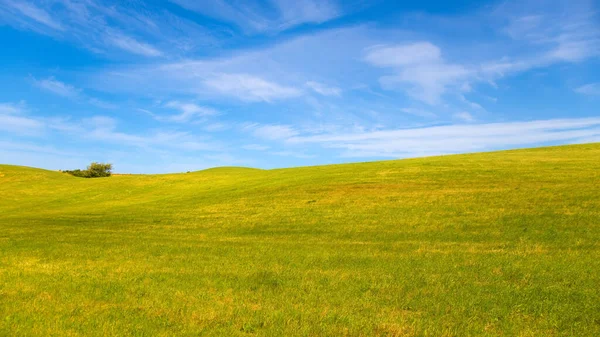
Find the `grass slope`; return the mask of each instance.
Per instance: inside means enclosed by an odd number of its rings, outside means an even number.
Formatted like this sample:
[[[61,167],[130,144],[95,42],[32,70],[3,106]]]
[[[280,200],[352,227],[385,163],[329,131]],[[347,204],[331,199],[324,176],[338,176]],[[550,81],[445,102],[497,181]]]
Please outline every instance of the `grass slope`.
[[[217,336],[231,335],[466,336],[600,336],[600,144],[583,145],[406,160],[273,170],[223,168],[185,174],[116,176],[102,179],[80,179],[56,172],[13,166],[0,166],[0,335],[136,335],[143,336],[194,335]]]

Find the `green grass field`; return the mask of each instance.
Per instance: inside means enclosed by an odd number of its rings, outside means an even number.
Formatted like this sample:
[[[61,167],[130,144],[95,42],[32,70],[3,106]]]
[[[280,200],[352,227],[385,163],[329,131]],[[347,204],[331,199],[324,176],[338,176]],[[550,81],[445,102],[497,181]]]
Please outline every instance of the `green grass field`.
[[[271,170],[220,168],[185,174],[116,176],[96,179],[76,178],[62,173],[31,168],[0,165],[0,335],[21,336],[135,335],[142,336],[250,336],[600,336],[600,144],[582,145],[380,162]]]

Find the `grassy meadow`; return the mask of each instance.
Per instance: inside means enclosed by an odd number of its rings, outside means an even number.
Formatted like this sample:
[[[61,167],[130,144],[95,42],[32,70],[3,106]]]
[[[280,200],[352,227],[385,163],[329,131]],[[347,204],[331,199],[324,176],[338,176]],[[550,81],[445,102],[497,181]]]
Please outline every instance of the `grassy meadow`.
[[[219,168],[190,173],[158,175],[127,175],[93,179],[77,178],[64,173],[0,164],[0,336],[172,336],[600,336],[600,144],[580,145],[404,160],[270,170],[239,168]]]

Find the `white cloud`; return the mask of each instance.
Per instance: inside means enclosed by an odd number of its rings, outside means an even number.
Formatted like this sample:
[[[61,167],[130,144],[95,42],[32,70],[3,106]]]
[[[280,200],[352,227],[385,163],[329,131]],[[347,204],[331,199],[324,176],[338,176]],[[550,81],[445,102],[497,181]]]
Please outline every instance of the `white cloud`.
[[[398,110],[402,111],[401,112],[421,117],[428,118],[433,118],[437,117],[437,115],[429,111],[421,109],[415,108],[402,108]]]
[[[143,134],[137,134],[122,132],[117,130],[118,121],[114,119],[104,116],[96,116],[82,121],[85,128],[78,133],[81,138],[95,141],[99,141],[112,144],[117,144],[121,146],[136,147],[147,149],[176,149],[186,151],[218,151],[222,150],[222,146],[214,142],[203,142],[193,135],[187,132],[174,131],[152,130]]]
[[[599,48],[600,44],[597,40],[594,44],[589,41],[574,41],[569,38],[565,41],[561,41],[557,47],[548,53],[548,56],[552,59],[556,59],[560,61],[573,62],[578,62],[586,59],[599,53],[600,49]]]
[[[0,141],[0,149],[6,151],[25,152],[29,152],[47,154],[69,157],[76,157],[81,155],[80,153],[67,151],[63,151],[59,150],[54,147],[50,146],[43,146],[37,145],[33,143],[27,142]]]
[[[256,151],[264,151],[269,149],[269,147],[264,145],[254,144],[246,144],[248,145],[244,145],[240,148],[247,150]]]
[[[316,157],[313,155],[309,155],[304,153],[291,151],[275,151],[273,152],[269,152],[269,154],[286,157],[292,157],[306,159]]]
[[[17,103],[0,103],[0,115],[11,115],[23,113],[26,109],[24,100],[23,102]]]
[[[575,93],[576,92],[580,94],[592,96],[600,96],[600,83],[591,83],[579,87],[575,89]]]
[[[204,81],[205,85],[223,94],[229,95],[245,101],[259,101],[270,102],[274,100],[289,98],[298,96],[302,93],[297,89],[280,85],[276,83],[268,81],[256,76],[245,74],[219,74]]]
[[[64,31],[65,29],[59,22],[52,18],[50,14],[43,9],[36,6],[30,3],[24,1],[2,0],[0,3],[7,9],[13,10],[13,15],[17,14],[14,10],[28,18],[36,22],[40,23],[46,27],[59,31]]]
[[[181,94],[201,100],[225,100],[231,96],[247,102],[272,102],[298,96],[310,91],[336,95],[338,89],[345,93],[351,90],[357,93],[343,102],[337,101],[331,104],[320,102],[310,113],[323,118],[334,118],[332,111],[338,111],[336,118],[344,113],[346,118],[353,118],[357,109],[355,104],[359,99],[364,111],[370,110],[383,112],[381,118],[388,118],[385,113],[394,109],[391,102],[395,99],[402,106],[419,105],[405,100],[404,93],[409,99],[435,105],[436,113],[447,105],[457,104],[446,111],[466,110],[475,112],[483,109],[481,102],[454,102],[454,98],[470,90],[480,98],[479,85],[494,85],[503,78],[536,68],[547,67],[568,61],[549,54],[560,45],[558,38],[565,31],[589,36],[579,31],[594,31],[587,20],[584,28],[555,27],[560,20],[542,20],[537,24],[529,24],[537,30],[528,34],[515,31],[514,35],[530,36],[527,40],[513,40],[508,37],[483,41],[477,37],[466,45],[439,42],[433,37],[429,40],[414,39],[421,33],[382,29],[375,25],[333,29],[307,34],[277,43],[269,47],[235,52],[219,57],[188,59],[178,62],[106,68],[90,76],[90,86],[104,91],[144,95]],[[507,17],[521,17],[510,12],[493,21],[490,14],[481,12],[466,14],[461,20],[476,21],[487,29],[503,30]],[[443,18],[444,24],[434,25],[456,29],[464,36],[471,36],[455,18]],[[535,36],[538,30],[545,34],[543,38]],[[428,18],[419,28],[436,19]],[[330,83],[340,84],[340,88],[332,87]],[[391,90],[384,93],[377,88]]]
[[[30,77],[35,86],[50,93],[71,99],[81,103],[86,102],[100,108],[107,109],[115,109],[119,107],[114,104],[86,95],[83,90],[55,79],[54,77],[51,77],[39,80],[32,76]]]
[[[237,0],[230,1],[210,0],[204,1],[182,0],[170,0],[187,9],[228,22],[234,23],[249,33],[274,32],[281,31],[296,26],[308,23],[316,24],[328,21],[340,15],[342,10],[330,0],[270,0],[265,3]]]
[[[367,157],[406,157],[418,155],[446,154],[498,149],[544,143],[559,142],[580,142],[600,136],[600,118],[573,119],[540,120],[528,122],[519,122],[455,125],[393,130],[386,130],[369,132],[340,134],[327,134],[291,137],[285,140],[291,144],[301,144],[316,143],[323,147],[343,150],[342,156]]]
[[[0,130],[21,136],[39,136],[51,132],[55,132],[84,140],[116,145],[123,147],[137,147],[149,150],[162,149],[175,149],[185,151],[219,151],[223,149],[222,145],[216,142],[202,139],[188,132],[157,130],[147,130],[143,135],[118,131],[118,119],[106,116],[95,116],[79,120],[75,120],[53,117],[28,117],[19,115],[24,109],[24,102],[19,104],[4,103],[0,104]]]
[[[555,62],[579,62],[588,58],[600,55],[600,30],[597,20],[597,9],[591,1],[556,0],[552,7],[543,2],[528,0],[507,2],[499,6],[496,10],[498,16],[508,21],[504,30],[514,40],[523,41],[539,49],[546,49],[546,51],[532,57],[528,62],[531,67],[543,66]]]
[[[275,124],[271,125],[262,125],[254,123],[245,125],[242,129],[250,132],[256,137],[263,139],[270,140],[275,140],[286,139],[298,135],[298,131],[292,127],[288,125],[279,125]]]
[[[543,15],[523,15],[525,16],[520,16],[510,19],[508,25],[503,29],[507,34],[514,39],[520,39],[537,40],[543,37],[543,36],[539,30],[542,25],[543,21]]]
[[[291,39],[267,48],[241,51],[231,56],[217,57],[209,59],[194,59],[168,63],[108,68],[100,70],[89,77],[90,86],[103,91],[140,94],[156,93],[161,94],[165,92],[193,95],[214,99],[218,94],[239,97],[246,101],[273,101],[279,99],[301,96],[306,83],[316,78],[333,78],[335,83],[352,83],[356,80],[356,74],[367,74],[363,72],[349,70],[364,68],[365,64],[355,59],[350,55],[359,55],[363,47],[367,46],[367,30],[364,26],[324,31]],[[313,50],[325,50],[316,57]]]
[[[426,103],[433,105],[440,103],[441,97],[452,85],[457,87],[471,75],[471,72],[462,66],[458,65],[440,64],[424,64],[400,69],[397,75],[385,76],[379,79],[383,88],[388,89],[393,89],[402,88],[403,83],[410,85],[406,90],[409,96]]]
[[[0,131],[21,135],[34,135],[38,134],[43,131],[45,125],[38,120],[26,117],[10,115],[4,115],[0,114]]]
[[[45,124],[48,129],[62,133],[71,135],[79,133],[83,133],[86,131],[81,124],[73,121],[70,117],[49,117],[44,119],[43,119]]]
[[[368,49],[365,59],[370,64],[381,67],[403,67],[413,65],[437,63],[443,62],[442,61],[440,48],[428,42],[419,42],[403,45],[385,46],[375,46]]]
[[[226,21],[235,23],[250,31],[263,31],[268,29],[270,25],[268,20],[262,13],[265,9],[250,3],[247,4],[216,0],[212,1],[178,0],[169,0],[184,8],[212,17]]]
[[[214,143],[215,142],[209,142],[193,141],[187,140],[189,141],[183,141],[173,146],[174,147],[186,151],[191,151],[195,152],[202,151],[222,151],[223,147]]]
[[[471,107],[471,108],[479,110],[486,110],[480,104],[472,101],[466,98],[463,94],[459,94],[459,100]]]
[[[586,21],[588,22],[567,23],[563,28],[559,35],[554,38],[555,43],[559,44],[554,49],[549,52],[549,57],[558,61],[573,62],[579,62],[591,57],[600,56],[600,30],[595,22]],[[589,20],[593,18],[585,18]]]
[[[89,118],[85,119],[82,121],[84,125],[89,126],[93,129],[100,130],[114,130],[117,126],[117,120],[111,117],[105,116],[96,116]]]
[[[91,97],[87,99],[89,103],[100,108],[107,109],[114,109],[118,108],[118,105],[108,102],[95,98]]]
[[[47,169],[69,169],[79,167],[84,167],[92,160],[98,160],[98,153],[94,154],[95,158],[85,158],[86,154],[81,151],[71,151],[62,149],[58,149],[52,146],[42,144],[38,144],[27,141],[12,141],[0,141],[0,162],[13,165],[21,165],[35,167],[43,167]]]
[[[217,132],[224,131],[230,129],[230,127],[228,124],[216,122],[217,123],[212,123],[205,125],[202,129],[209,132]]]
[[[194,103],[175,101],[170,101],[165,104],[164,107],[175,109],[181,111],[181,113],[177,115],[165,116],[160,116],[154,115],[157,120],[176,122],[182,123],[191,121],[193,118],[197,117],[214,116],[219,114],[219,112],[211,108],[200,106]]]
[[[122,56],[115,51],[122,51],[148,57],[157,57],[166,54],[160,49],[164,46],[170,55],[179,55],[196,50],[200,46],[210,46],[214,49],[218,44],[216,38],[220,34],[215,31],[211,32],[193,21],[182,18],[162,8],[157,4],[146,3],[142,6],[134,2],[120,2],[108,3],[96,0],[76,1],[69,0],[35,1],[35,5],[29,1],[0,0],[0,24],[8,24],[18,29],[30,30],[40,34],[48,35],[62,41],[66,41],[87,49],[99,55],[110,57],[114,55]],[[152,45],[148,41],[158,44],[158,46]]]
[[[341,10],[332,0],[275,0],[274,2],[280,13],[280,17],[278,25],[279,29],[284,29],[306,23],[322,23],[328,21],[341,15]]]
[[[71,98],[75,98],[81,94],[81,90],[57,80],[53,77],[45,78],[47,79],[38,80],[32,77],[33,83],[38,87],[51,93],[65,97]]]
[[[17,135],[38,135],[43,132],[45,126],[43,122],[33,118],[23,116],[23,114],[26,110],[26,103],[23,101],[18,103],[0,103],[0,131]]]
[[[404,45],[386,46],[377,46],[368,49],[365,60],[375,66],[392,68],[396,74],[380,77],[380,83],[384,89],[404,89],[411,97],[432,105],[439,103],[441,97],[450,86],[459,87],[464,85],[466,80],[474,74],[462,65],[448,64],[442,59],[440,48],[428,42],[418,42]]]
[[[479,53],[487,58],[481,59],[468,48],[468,55],[457,61],[450,62],[445,59],[439,46],[427,41],[413,43],[378,45],[366,49],[365,61],[374,66],[391,69],[392,73],[380,78],[380,82],[384,89],[391,89],[403,91],[413,98],[431,104],[440,104],[442,95],[451,90],[459,93],[479,82],[484,82],[496,86],[495,81],[506,76],[537,68],[548,67],[558,63],[567,63],[581,62],[590,58],[600,56],[600,27],[597,20],[597,10],[590,1],[577,1],[557,0],[556,6],[548,6],[544,2],[523,0],[525,1],[506,1],[499,5],[488,15],[472,16],[472,20],[481,20],[482,25],[497,28],[496,22],[506,22],[499,30],[504,32],[514,40],[510,45],[494,40],[485,42],[485,49],[496,50],[502,56],[497,59],[489,58],[492,53],[483,49]],[[473,108],[484,110],[477,103],[464,101]]]
[[[308,81],[305,85],[317,93],[324,96],[340,96],[341,94],[341,89],[336,87],[328,86],[325,85],[321,83],[312,81]]]
[[[465,122],[474,122],[475,120],[475,118],[469,112],[463,111],[464,112],[459,112],[454,114],[453,117],[457,119],[461,120]]]
[[[123,50],[136,54],[151,57],[163,56],[163,53],[154,47],[146,43],[140,42],[131,37],[118,33],[112,33],[106,36],[106,40],[108,43]]]

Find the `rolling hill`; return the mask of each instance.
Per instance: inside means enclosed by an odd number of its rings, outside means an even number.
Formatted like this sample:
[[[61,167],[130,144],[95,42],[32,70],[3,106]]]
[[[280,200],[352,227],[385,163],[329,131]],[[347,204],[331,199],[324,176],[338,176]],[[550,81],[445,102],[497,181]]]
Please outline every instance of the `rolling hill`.
[[[181,174],[116,176],[96,179],[76,178],[62,173],[25,167],[0,165],[0,335],[128,335],[151,336],[169,335],[368,336],[600,336],[600,143],[556,147],[390,161],[270,170],[223,168]]]

